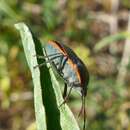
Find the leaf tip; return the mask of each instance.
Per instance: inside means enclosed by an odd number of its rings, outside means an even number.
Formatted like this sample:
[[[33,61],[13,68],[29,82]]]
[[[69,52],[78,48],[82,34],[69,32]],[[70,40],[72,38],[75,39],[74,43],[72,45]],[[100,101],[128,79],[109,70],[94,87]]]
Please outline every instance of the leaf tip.
[[[22,26],[26,26],[25,23],[21,22],[14,24],[14,27],[19,30]]]

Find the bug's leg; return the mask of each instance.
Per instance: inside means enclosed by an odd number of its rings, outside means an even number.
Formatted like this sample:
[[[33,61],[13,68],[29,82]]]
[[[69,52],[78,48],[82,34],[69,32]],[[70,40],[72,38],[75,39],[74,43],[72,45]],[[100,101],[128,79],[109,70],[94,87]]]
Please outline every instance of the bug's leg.
[[[67,56],[63,56],[66,58],[63,60],[62,59],[62,63],[60,67],[62,68],[60,69],[63,69],[68,59],[68,57]]]
[[[60,104],[59,108],[60,107],[64,104],[65,104],[69,97],[73,87],[72,85],[71,87],[68,94],[64,99],[64,101]]]
[[[35,66],[34,65],[34,69],[38,67],[42,67],[43,66],[47,64],[45,63],[50,63],[50,61],[45,61],[47,62],[44,62]],[[58,64],[59,63],[55,64],[58,65]]]
[[[59,74],[63,75],[62,68],[62,62],[64,57],[63,54],[60,58],[59,64],[57,68],[57,70],[61,73]]]
[[[85,126],[86,120],[86,116],[85,103],[85,96],[83,95],[81,96],[82,100],[82,104],[78,117],[82,114],[83,111],[84,122],[83,129],[84,130],[85,130],[86,124]]]
[[[61,70],[62,64],[62,62],[64,57],[63,54],[60,58],[58,69],[59,70]]]
[[[35,66],[34,65],[34,69],[38,67],[42,67],[43,66],[47,63],[51,63],[52,65],[52,61],[57,58],[61,57],[63,55],[61,55],[53,57],[42,63]]]
[[[81,109],[80,107],[80,111],[78,115],[79,118],[83,110],[83,96],[81,96],[82,104]]]
[[[69,58],[65,55],[63,55],[60,59],[59,65],[58,68],[58,72],[59,70],[61,74],[64,75],[62,71],[68,59]]]
[[[33,55],[35,58],[35,56],[40,59],[43,59],[51,57],[55,57],[60,55],[64,55],[61,53],[54,53],[56,54],[45,55],[47,56],[39,55]]]
[[[67,83],[65,83],[63,95],[64,100],[67,95]]]
[[[34,66],[33,68],[36,69],[37,67],[41,67],[45,65],[47,63],[45,62]]]

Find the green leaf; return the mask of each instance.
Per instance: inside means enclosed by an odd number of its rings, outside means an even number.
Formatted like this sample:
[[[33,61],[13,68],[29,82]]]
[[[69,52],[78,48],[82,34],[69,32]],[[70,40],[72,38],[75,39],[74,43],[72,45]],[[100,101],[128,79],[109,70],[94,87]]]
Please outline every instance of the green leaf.
[[[130,38],[130,32],[122,32],[118,33],[114,35],[109,36],[104,38],[96,44],[94,48],[95,52],[99,51],[100,50],[104,47],[111,44],[116,41],[128,38]]]
[[[43,53],[45,53],[41,46],[41,44],[38,39],[33,36],[26,25],[23,23],[19,23],[14,26],[20,31],[20,32],[24,49],[26,58],[30,69],[32,74],[33,81],[34,87],[34,97],[35,111],[37,127],[38,130],[79,130],[78,124],[77,123],[72,113],[66,104],[59,107],[59,106],[63,101],[62,95],[60,89],[60,88],[62,85],[61,83],[60,85],[51,67],[48,68],[46,65],[42,67],[37,67],[35,70],[34,67],[35,65],[43,63],[45,61],[42,59],[38,59],[33,55],[43,55]]]

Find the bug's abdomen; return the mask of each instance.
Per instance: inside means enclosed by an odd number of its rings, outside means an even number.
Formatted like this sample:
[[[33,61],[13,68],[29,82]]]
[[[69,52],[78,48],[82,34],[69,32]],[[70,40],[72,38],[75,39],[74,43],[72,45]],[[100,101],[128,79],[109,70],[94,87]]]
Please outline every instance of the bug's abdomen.
[[[64,75],[63,76],[64,79],[68,81],[69,84],[72,84],[79,83],[79,81],[75,71],[74,70],[70,65],[71,64],[66,63],[63,69],[64,70],[62,70]]]

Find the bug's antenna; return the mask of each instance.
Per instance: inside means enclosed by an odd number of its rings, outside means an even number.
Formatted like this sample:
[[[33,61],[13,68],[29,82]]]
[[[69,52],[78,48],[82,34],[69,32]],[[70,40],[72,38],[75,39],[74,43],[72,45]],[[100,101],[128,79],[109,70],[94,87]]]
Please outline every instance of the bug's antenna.
[[[82,114],[83,111],[83,114],[84,122],[83,126],[83,130],[85,130],[86,126],[85,124],[86,122],[86,117],[85,104],[85,96],[83,95],[81,96],[82,100],[82,104],[78,117]]]
[[[86,121],[86,117],[85,104],[85,96],[82,96],[82,98],[83,110],[84,121],[83,130],[85,130],[86,124],[85,126]]]
[[[68,99],[73,87],[72,85],[68,93],[68,94],[64,99],[64,101],[60,104],[59,108],[60,107],[64,104],[65,104]]]

